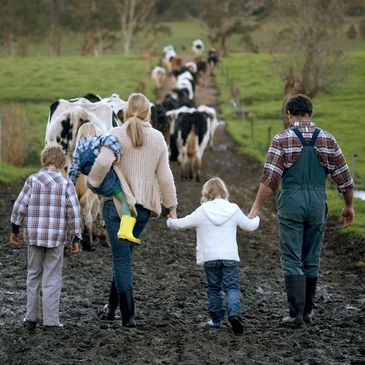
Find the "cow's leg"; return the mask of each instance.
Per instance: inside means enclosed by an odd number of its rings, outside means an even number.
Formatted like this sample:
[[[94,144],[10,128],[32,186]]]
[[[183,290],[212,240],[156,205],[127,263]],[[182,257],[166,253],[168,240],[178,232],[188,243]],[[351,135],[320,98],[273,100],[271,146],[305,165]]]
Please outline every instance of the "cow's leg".
[[[200,179],[200,175],[201,171],[202,161],[200,157],[196,156],[194,157],[193,170],[193,171],[195,178],[196,181],[198,182],[202,181]]]
[[[84,227],[82,235],[81,245],[84,251],[93,251],[92,243],[93,231],[92,217],[90,204],[88,204],[88,194],[85,194],[80,200],[81,213]]]
[[[93,231],[95,234],[95,240],[98,240],[98,244],[99,243],[104,247],[110,247],[109,244],[106,233],[104,221],[102,217],[102,198],[94,194],[95,198],[95,199],[92,206],[92,220],[94,223],[94,227]]]

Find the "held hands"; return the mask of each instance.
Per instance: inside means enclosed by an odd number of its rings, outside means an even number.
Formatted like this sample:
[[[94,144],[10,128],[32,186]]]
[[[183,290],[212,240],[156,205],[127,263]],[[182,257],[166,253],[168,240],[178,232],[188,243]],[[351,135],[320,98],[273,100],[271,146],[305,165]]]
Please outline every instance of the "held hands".
[[[169,213],[167,217],[173,219],[177,219],[177,213],[176,208],[172,208]]]
[[[250,213],[248,214],[248,218],[250,219],[254,219],[255,217],[259,215],[259,210],[257,209],[253,206],[251,209]]]
[[[18,233],[11,233],[10,240],[11,244],[16,247],[20,245],[21,243],[20,234]]]

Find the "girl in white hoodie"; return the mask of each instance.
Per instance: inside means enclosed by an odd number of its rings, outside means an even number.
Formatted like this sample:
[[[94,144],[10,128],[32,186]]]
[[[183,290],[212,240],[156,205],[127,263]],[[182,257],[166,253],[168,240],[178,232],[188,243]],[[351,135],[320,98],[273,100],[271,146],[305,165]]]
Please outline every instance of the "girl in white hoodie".
[[[239,259],[236,235],[238,226],[245,231],[255,231],[259,225],[259,217],[250,220],[237,205],[228,201],[229,194],[225,184],[219,177],[213,177],[203,185],[202,191],[201,206],[188,216],[178,219],[168,218],[167,223],[168,227],[175,230],[195,227],[197,235],[197,264],[204,264],[208,287],[207,293],[208,297],[208,308],[211,319],[207,323],[214,328],[220,328],[220,321],[224,318],[225,312],[222,299],[222,289],[226,294],[226,308],[229,321],[235,334],[243,334],[243,328],[240,316]]]

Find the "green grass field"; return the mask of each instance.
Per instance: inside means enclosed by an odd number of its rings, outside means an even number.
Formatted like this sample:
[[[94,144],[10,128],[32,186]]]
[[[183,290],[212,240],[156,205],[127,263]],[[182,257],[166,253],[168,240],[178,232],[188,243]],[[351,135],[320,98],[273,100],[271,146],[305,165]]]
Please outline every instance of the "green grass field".
[[[284,86],[273,70],[270,56],[266,54],[238,53],[233,53],[224,59],[221,66],[216,72],[217,79],[220,90],[221,113],[220,117],[226,121],[230,133],[239,144],[243,152],[255,157],[263,164],[269,144],[273,136],[283,128],[281,118],[282,95]],[[365,113],[365,90],[363,86],[365,82],[365,52],[356,51],[348,53],[348,59],[351,67],[348,79],[331,95],[322,95],[314,99],[314,114],[313,119],[319,127],[327,130],[335,136],[343,151],[351,170],[353,167],[353,156],[357,155],[355,162],[355,182],[358,189],[365,189],[365,147],[364,138],[365,121],[363,117]],[[250,118],[234,118],[232,105],[230,103],[232,82],[240,88],[240,105],[251,114]],[[355,205],[357,216],[357,224],[347,230],[354,233],[365,235],[365,202],[356,199]],[[330,184],[329,189],[329,206],[331,215],[340,215],[342,200],[336,192],[334,186]]]
[[[129,94],[137,90],[142,91],[152,98],[152,89],[149,79],[150,66],[147,60],[143,58],[118,56],[113,55],[96,58],[76,56],[57,58],[4,58],[0,59],[0,112],[12,102],[15,102],[23,108],[29,120],[30,127],[27,133],[31,135],[32,142],[26,160],[27,164],[37,165],[39,160],[39,154],[44,145],[45,132],[50,104],[58,99],[68,99],[82,96],[90,92],[105,97],[111,96],[115,92],[123,99],[128,98]],[[3,166],[1,170],[8,170],[17,176],[17,169],[9,170],[8,166]],[[0,180],[6,180],[5,173],[0,173]]]

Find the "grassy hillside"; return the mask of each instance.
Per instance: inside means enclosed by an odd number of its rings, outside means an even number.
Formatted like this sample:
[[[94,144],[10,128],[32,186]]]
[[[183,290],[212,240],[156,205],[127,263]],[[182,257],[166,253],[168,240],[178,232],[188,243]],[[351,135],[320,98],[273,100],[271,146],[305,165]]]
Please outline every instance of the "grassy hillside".
[[[272,137],[283,128],[280,113],[282,104],[283,84],[272,69],[270,57],[266,54],[236,53],[223,59],[222,65],[216,72],[218,84],[220,88],[221,118],[226,120],[229,131],[242,147],[243,151],[255,157],[263,163]],[[357,155],[356,159],[355,182],[358,189],[365,189],[365,150],[364,137],[365,121],[363,117],[365,110],[365,105],[363,101],[365,97],[365,90],[363,86],[365,82],[365,52],[350,52],[348,56],[348,61],[351,65],[350,77],[331,95],[322,95],[314,99],[314,114],[313,119],[319,127],[327,130],[335,136],[344,153],[350,168],[353,168],[353,156]],[[234,117],[231,102],[230,104],[232,83],[240,88],[240,106],[250,114],[249,118]],[[356,200],[357,216],[357,225],[351,231],[365,234],[365,203]],[[339,214],[342,202],[335,191],[330,191],[330,214]],[[333,190],[335,186],[329,186]]]

